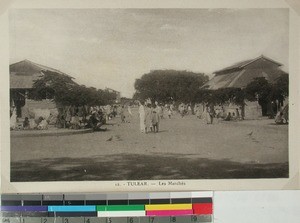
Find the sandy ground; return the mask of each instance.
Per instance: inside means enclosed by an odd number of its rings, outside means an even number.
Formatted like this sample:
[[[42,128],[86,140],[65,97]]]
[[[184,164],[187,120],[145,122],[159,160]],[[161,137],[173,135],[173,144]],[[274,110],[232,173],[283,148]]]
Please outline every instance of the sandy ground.
[[[175,114],[171,119],[162,119],[160,126],[160,133],[143,134],[139,132],[139,121],[137,112],[134,108],[130,123],[121,123],[119,118],[112,120],[106,132],[97,132],[77,135],[30,137],[11,137],[12,178],[19,182],[21,174],[25,175],[22,179],[27,180],[36,168],[49,168],[55,172],[61,172],[60,176],[53,176],[53,180],[59,180],[64,179],[68,180],[89,179],[143,179],[142,173],[138,174],[138,169],[153,168],[154,164],[167,169],[159,168],[162,173],[154,175],[149,172],[146,179],[163,179],[171,177],[180,178],[195,178],[199,177],[210,178],[221,178],[226,175],[226,178],[244,176],[242,172],[236,175],[230,175],[230,171],[219,175],[200,174],[196,172],[192,174],[182,172],[187,166],[187,162],[198,167],[202,163],[214,170],[214,165],[220,169],[227,166],[234,170],[247,167],[251,169],[261,167],[271,169],[276,165],[282,171],[282,164],[287,170],[288,156],[288,125],[274,125],[274,121],[266,119],[258,120],[248,120],[237,122],[216,122],[212,125],[208,125],[202,120],[198,119],[194,116],[187,116],[182,118]],[[90,169],[101,168],[104,172],[102,165],[110,163],[119,172],[115,177],[107,176],[102,172],[87,177],[87,174],[74,176],[75,169],[93,163]],[[270,176],[263,172],[250,174],[249,177],[274,177],[275,171]],[[278,177],[286,176],[286,173],[282,174]],[[163,166],[169,162],[170,166]],[[68,170],[73,173],[68,175]]]

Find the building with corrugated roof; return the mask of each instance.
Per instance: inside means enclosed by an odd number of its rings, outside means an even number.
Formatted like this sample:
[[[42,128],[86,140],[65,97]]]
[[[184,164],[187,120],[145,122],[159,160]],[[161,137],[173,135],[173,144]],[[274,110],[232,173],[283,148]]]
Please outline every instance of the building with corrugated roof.
[[[214,72],[215,76],[202,87],[209,89],[214,90],[221,88],[244,88],[257,77],[265,77],[270,83],[274,83],[281,75],[285,73],[284,71],[279,68],[283,65],[273,60],[262,55],[260,57],[250,60],[243,61],[235,64],[231,66],[225,68]]]
[[[28,60],[24,60],[10,65],[10,101],[11,105],[15,106],[17,111],[17,117],[23,117],[27,115],[29,109],[56,109],[56,104],[51,100],[47,99],[39,101],[30,100],[30,98],[28,98],[28,94],[33,87],[34,82],[43,76],[43,72],[48,71],[54,72],[58,75],[62,75],[70,77],[71,79],[75,79],[74,78],[56,69],[51,68],[43,65],[38,64]]]
[[[267,81],[271,83],[275,83],[278,78],[283,74],[287,74],[281,68],[282,64],[267,57],[263,55],[253,59],[240,62],[220,70],[214,72],[214,77],[205,84],[202,88],[212,90],[216,90],[222,88],[239,88],[243,89],[256,78],[260,77],[264,77]],[[262,109],[258,102],[249,102],[249,100],[244,108],[245,117],[250,118],[257,118],[263,114]],[[229,105],[226,109],[230,112],[234,112],[238,106],[234,105]],[[264,107],[264,112],[266,109]]]

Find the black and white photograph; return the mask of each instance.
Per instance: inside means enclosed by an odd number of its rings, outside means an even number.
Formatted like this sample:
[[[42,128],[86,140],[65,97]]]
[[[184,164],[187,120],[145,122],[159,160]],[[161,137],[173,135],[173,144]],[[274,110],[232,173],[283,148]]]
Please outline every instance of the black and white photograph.
[[[17,8],[9,10],[9,44],[10,182],[89,181],[193,180],[232,179],[272,179],[289,178],[289,10],[285,8],[226,8],[193,8],[94,8],[50,8],[44,9]]]

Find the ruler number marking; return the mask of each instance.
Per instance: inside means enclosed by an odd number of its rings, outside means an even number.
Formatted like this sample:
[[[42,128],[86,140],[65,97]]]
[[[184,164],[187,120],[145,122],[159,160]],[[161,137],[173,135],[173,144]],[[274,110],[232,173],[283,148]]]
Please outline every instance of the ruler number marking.
[[[198,220],[197,216],[192,216],[191,219],[192,222],[197,222]]]

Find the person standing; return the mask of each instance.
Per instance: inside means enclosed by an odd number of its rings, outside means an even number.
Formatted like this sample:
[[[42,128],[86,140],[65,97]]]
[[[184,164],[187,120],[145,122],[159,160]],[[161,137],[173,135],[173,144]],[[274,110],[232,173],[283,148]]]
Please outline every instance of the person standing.
[[[244,120],[245,118],[245,106],[248,105],[244,102],[242,105],[241,107],[240,105],[241,115],[241,120]]]
[[[185,104],[181,103],[178,108],[180,114],[183,119],[184,116],[184,109],[185,111],[184,105]]]
[[[168,108],[167,110],[169,119],[171,119],[172,113],[171,108]]]
[[[105,115],[106,121],[108,121],[110,117],[111,113],[111,106],[110,105],[106,105],[105,108]]]
[[[71,120],[72,115],[71,114],[71,107],[70,105],[67,109],[65,119],[65,127],[68,128],[69,128]]]
[[[152,113],[151,104],[147,104],[145,107],[145,133],[149,132],[150,130],[151,132],[152,122]]]
[[[240,116],[239,110],[240,109],[236,108],[236,119],[239,120],[241,119]]]
[[[16,128],[17,124],[17,118],[16,109],[17,108],[13,107],[12,116],[11,114],[10,121],[10,129],[13,130]]]
[[[215,115],[215,112],[214,107],[212,104],[209,108],[210,122],[210,124],[213,124],[213,119]]]
[[[152,122],[153,130],[156,134],[159,130],[159,126],[160,118],[158,111],[158,107],[154,107],[153,111],[152,112]]]
[[[209,124],[210,122],[210,118],[209,111],[207,110],[209,110],[208,106],[206,106],[204,111],[205,115],[206,123]]]
[[[139,104],[139,110],[140,126],[140,131],[143,133],[145,133],[145,109],[142,103],[140,101]]]
[[[205,115],[207,123],[208,124],[212,124],[211,114],[210,107],[208,106],[206,106],[205,111]]]
[[[202,115],[200,107],[197,105],[195,105],[195,110],[194,108],[196,115],[196,116],[199,120],[201,117],[201,113]]]
[[[113,107],[113,112],[112,113],[113,117],[116,117],[117,113],[117,106],[115,104]]]
[[[29,118],[27,117],[25,117],[25,120],[23,122],[23,129],[26,130],[30,129],[30,125]]]
[[[171,103],[170,108],[171,115],[173,115],[174,109],[175,108],[173,104],[172,105]]]
[[[159,103],[156,107],[156,111],[161,119],[163,119],[163,106],[160,104]]]
[[[126,117],[125,114],[125,109],[123,104],[120,111],[121,121],[123,123],[127,122],[125,120]]]
[[[190,104],[188,106],[188,114],[191,115],[193,114],[192,108]]]
[[[133,115],[132,113],[130,103],[127,108],[128,113],[127,118],[127,122],[131,123],[130,122],[130,121]]]

